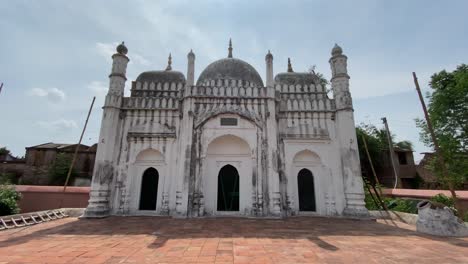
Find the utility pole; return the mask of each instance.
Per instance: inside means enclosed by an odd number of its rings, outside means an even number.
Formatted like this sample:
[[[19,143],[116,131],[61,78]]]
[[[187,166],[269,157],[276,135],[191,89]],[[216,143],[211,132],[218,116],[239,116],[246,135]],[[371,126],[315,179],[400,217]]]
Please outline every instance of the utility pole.
[[[425,103],[421,92],[417,77],[415,72],[413,72],[413,77],[417,92],[422,106],[426,121],[427,127],[430,133],[434,146],[435,151],[438,158],[439,166],[441,166],[442,171],[443,175],[443,179],[447,184],[451,193],[455,205],[457,205],[457,200],[456,194],[454,188],[452,181],[448,178],[448,174],[444,159],[439,147],[438,141],[435,134],[431,121],[429,117]],[[457,206],[457,210],[459,207]]]
[[[387,121],[386,117],[383,117],[382,120],[385,126],[388,142],[389,146],[390,156],[392,166],[395,178],[395,181],[393,189],[396,189],[397,186],[401,186],[401,183],[400,183],[397,171],[395,164],[394,157],[394,153],[393,144],[392,142],[390,130],[389,130]]]

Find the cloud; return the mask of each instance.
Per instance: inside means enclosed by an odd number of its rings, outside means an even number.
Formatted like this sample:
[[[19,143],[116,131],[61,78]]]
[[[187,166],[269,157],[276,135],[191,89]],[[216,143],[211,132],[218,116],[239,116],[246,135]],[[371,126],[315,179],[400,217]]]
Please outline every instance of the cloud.
[[[106,95],[109,88],[108,87],[104,82],[98,81],[93,81],[89,84],[88,84],[87,88],[93,92],[96,96],[104,96]]]
[[[28,95],[32,96],[43,97],[47,98],[50,102],[57,103],[62,101],[65,100],[65,96],[66,98],[65,92],[57,88],[41,89],[43,88],[31,88],[33,89],[29,90]]]
[[[116,47],[120,44],[117,42],[107,43],[97,42],[96,45],[97,52],[108,61],[111,61],[112,55],[116,53]],[[131,56],[130,64],[134,63],[140,65],[147,66],[151,65],[151,62],[139,53],[133,51],[132,50],[130,58]]]
[[[60,120],[48,121],[38,121],[37,124],[38,125],[43,128],[50,130],[57,131],[67,131],[73,129],[78,128],[77,124],[74,120],[58,119]]]

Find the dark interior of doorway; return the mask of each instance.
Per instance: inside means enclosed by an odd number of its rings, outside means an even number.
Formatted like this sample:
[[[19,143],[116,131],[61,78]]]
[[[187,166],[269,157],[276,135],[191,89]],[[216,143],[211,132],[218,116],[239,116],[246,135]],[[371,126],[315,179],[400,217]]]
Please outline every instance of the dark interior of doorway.
[[[225,165],[220,171],[218,177],[218,188],[217,211],[239,211],[239,176],[238,172],[235,167],[229,165]]]
[[[298,178],[298,182],[299,204],[299,211],[316,211],[314,180],[313,175],[311,171],[307,169],[303,169],[299,171]]]
[[[139,210],[156,210],[157,194],[158,186],[159,174],[157,170],[153,168],[148,168],[144,173],[142,179],[141,192],[140,199]]]

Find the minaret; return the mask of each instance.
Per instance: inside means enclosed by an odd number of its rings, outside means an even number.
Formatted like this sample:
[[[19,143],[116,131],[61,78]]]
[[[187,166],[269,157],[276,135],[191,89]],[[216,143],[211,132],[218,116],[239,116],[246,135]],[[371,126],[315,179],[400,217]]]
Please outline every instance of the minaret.
[[[273,79],[273,56],[270,52],[270,49],[265,57],[266,65],[266,86],[269,87],[273,87],[274,80]]]
[[[108,94],[118,95],[123,96],[126,78],[126,70],[129,59],[126,55],[128,52],[128,50],[123,42],[115,48],[117,52],[112,57],[113,61],[111,73],[109,76],[110,80],[110,86]]]
[[[195,64],[195,55],[191,49],[187,56],[188,61],[187,78],[187,85],[192,86],[194,85],[194,74],[195,68],[194,70]]]
[[[336,131],[336,135],[339,142],[339,149],[341,157],[345,200],[345,207],[343,214],[351,216],[363,217],[368,216],[368,212],[365,207],[363,183],[362,179],[355,127],[352,100],[349,90],[349,76],[347,70],[347,58],[343,53],[342,49],[336,43],[331,53],[332,56],[329,61],[332,72],[331,84],[336,105],[335,127]]]
[[[106,96],[103,110],[103,114],[93,174],[89,203],[84,213],[84,217],[93,218],[99,218],[108,216],[110,212],[109,200],[111,195],[113,179],[117,171],[117,159],[120,147],[119,133],[120,121],[120,109],[124,93],[124,89],[126,80],[126,70],[129,60],[126,55],[128,51],[123,42],[116,49],[117,53],[112,56],[113,61],[111,73],[109,76],[110,81],[108,94]]]

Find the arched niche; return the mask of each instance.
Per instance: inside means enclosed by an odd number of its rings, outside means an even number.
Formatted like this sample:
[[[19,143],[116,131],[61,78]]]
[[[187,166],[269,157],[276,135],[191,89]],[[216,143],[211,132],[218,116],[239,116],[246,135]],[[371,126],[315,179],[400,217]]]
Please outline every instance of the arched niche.
[[[163,163],[164,161],[164,157],[162,153],[157,150],[153,149],[147,149],[142,151],[136,156],[135,161],[136,164],[153,163]]]
[[[232,135],[223,135],[212,140],[209,144],[207,148],[207,155],[220,155],[237,156],[241,156],[250,155],[251,151],[249,144],[243,139],[239,137]]]
[[[321,164],[321,160],[319,156],[316,153],[309,150],[304,150],[297,152],[293,159],[293,163],[300,164]]]

